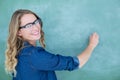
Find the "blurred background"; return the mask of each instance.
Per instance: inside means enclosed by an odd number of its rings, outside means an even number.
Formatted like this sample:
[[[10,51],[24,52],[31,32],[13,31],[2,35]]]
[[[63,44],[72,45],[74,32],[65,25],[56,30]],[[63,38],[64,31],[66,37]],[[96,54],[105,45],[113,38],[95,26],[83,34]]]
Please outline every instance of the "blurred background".
[[[14,11],[18,9],[27,9],[31,10],[41,17],[43,21],[43,29],[45,33],[46,50],[55,54],[59,54],[67,56],[76,56],[84,50],[88,44],[89,38],[89,37],[93,32],[97,32],[100,36],[100,40],[99,44],[96,48],[91,56],[91,57],[87,63],[83,68],[74,71],[68,72],[70,71],[56,71],[58,79],[59,80],[120,80],[120,36],[119,38],[120,30],[120,0],[18,0],[0,0],[0,52],[0,80],[11,80],[11,76],[7,75],[5,72],[4,68],[5,54],[6,44],[8,33],[8,28],[11,17]]]

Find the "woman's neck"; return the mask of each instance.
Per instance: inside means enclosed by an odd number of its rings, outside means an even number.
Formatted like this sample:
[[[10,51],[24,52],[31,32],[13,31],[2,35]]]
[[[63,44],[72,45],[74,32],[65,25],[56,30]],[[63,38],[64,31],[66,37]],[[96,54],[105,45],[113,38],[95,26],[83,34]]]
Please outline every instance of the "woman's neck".
[[[36,41],[28,41],[31,45],[36,46]]]

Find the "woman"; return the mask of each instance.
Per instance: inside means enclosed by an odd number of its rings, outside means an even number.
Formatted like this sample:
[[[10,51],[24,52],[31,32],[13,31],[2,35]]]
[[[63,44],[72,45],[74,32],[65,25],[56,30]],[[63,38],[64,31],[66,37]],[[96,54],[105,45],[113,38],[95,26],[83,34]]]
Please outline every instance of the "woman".
[[[44,33],[42,29],[42,20],[33,12],[29,10],[19,9],[21,10],[18,10],[13,13],[9,27],[9,34],[7,43],[6,56],[6,62],[5,60],[6,70],[7,72],[12,74],[13,76],[13,80],[57,80],[56,75],[54,71],[57,70],[67,70],[71,71],[78,68],[78,67],[82,67],[88,60],[92,52],[97,45],[99,40],[99,37],[97,33],[93,33],[90,37],[89,43],[86,49],[76,57],[64,56],[58,54],[56,55],[46,51],[45,49],[44,38]],[[36,45],[36,41],[38,41],[38,39],[41,44],[42,47],[37,47]]]

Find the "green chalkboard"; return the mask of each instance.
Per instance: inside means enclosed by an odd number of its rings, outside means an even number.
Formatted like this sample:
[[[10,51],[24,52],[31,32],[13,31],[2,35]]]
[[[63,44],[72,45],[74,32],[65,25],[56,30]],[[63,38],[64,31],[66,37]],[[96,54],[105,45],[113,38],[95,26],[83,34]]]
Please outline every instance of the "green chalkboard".
[[[0,0],[0,52],[0,80],[9,80],[12,78],[6,74],[4,70],[5,51],[8,32],[8,27],[10,20],[11,17],[14,11],[18,9],[29,9],[33,11],[39,15],[42,19],[44,24],[43,29],[45,33],[46,50],[53,53],[58,54],[69,56],[77,56],[78,54],[84,50],[88,43],[89,35],[93,33],[93,32],[97,32],[99,34],[100,38],[100,42],[96,49],[94,51],[86,65],[82,68],[71,72],[67,71],[56,71],[58,79],[59,80],[120,80],[120,36],[119,38],[120,30],[120,0],[31,0],[33,1],[27,0],[19,0],[21,1],[13,0]]]

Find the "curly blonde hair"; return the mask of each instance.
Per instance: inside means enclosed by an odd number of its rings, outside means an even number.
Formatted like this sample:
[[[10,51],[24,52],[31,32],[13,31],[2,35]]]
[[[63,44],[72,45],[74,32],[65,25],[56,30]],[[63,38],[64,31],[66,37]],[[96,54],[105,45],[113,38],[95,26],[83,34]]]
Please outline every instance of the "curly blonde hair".
[[[9,33],[7,43],[7,48],[5,54],[6,59],[5,62],[5,69],[7,72],[8,73],[13,73],[14,75],[15,76],[17,72],[15,68],[18,62],[17,57],[18,53],[21,48],[23,48],[23,40],[19,37],[18,37],[17,33],[18,35],[18,31],[20,28],[19,27],[21,23],[21,21],[20,21],[22,16],[25,14],[32,14],[38,19],[40,19],[41,23],[40,21],[41,28],[42,26],[43,25],[41,19],[33,12],[29,10],[20,9],[16,11],[15,11],[12,16],[9,26]],[[41,29],[40,34],[41,32],[41,37],[39,41],[42,47],[45,48],[44,37],[44,33],[42,29]]]

